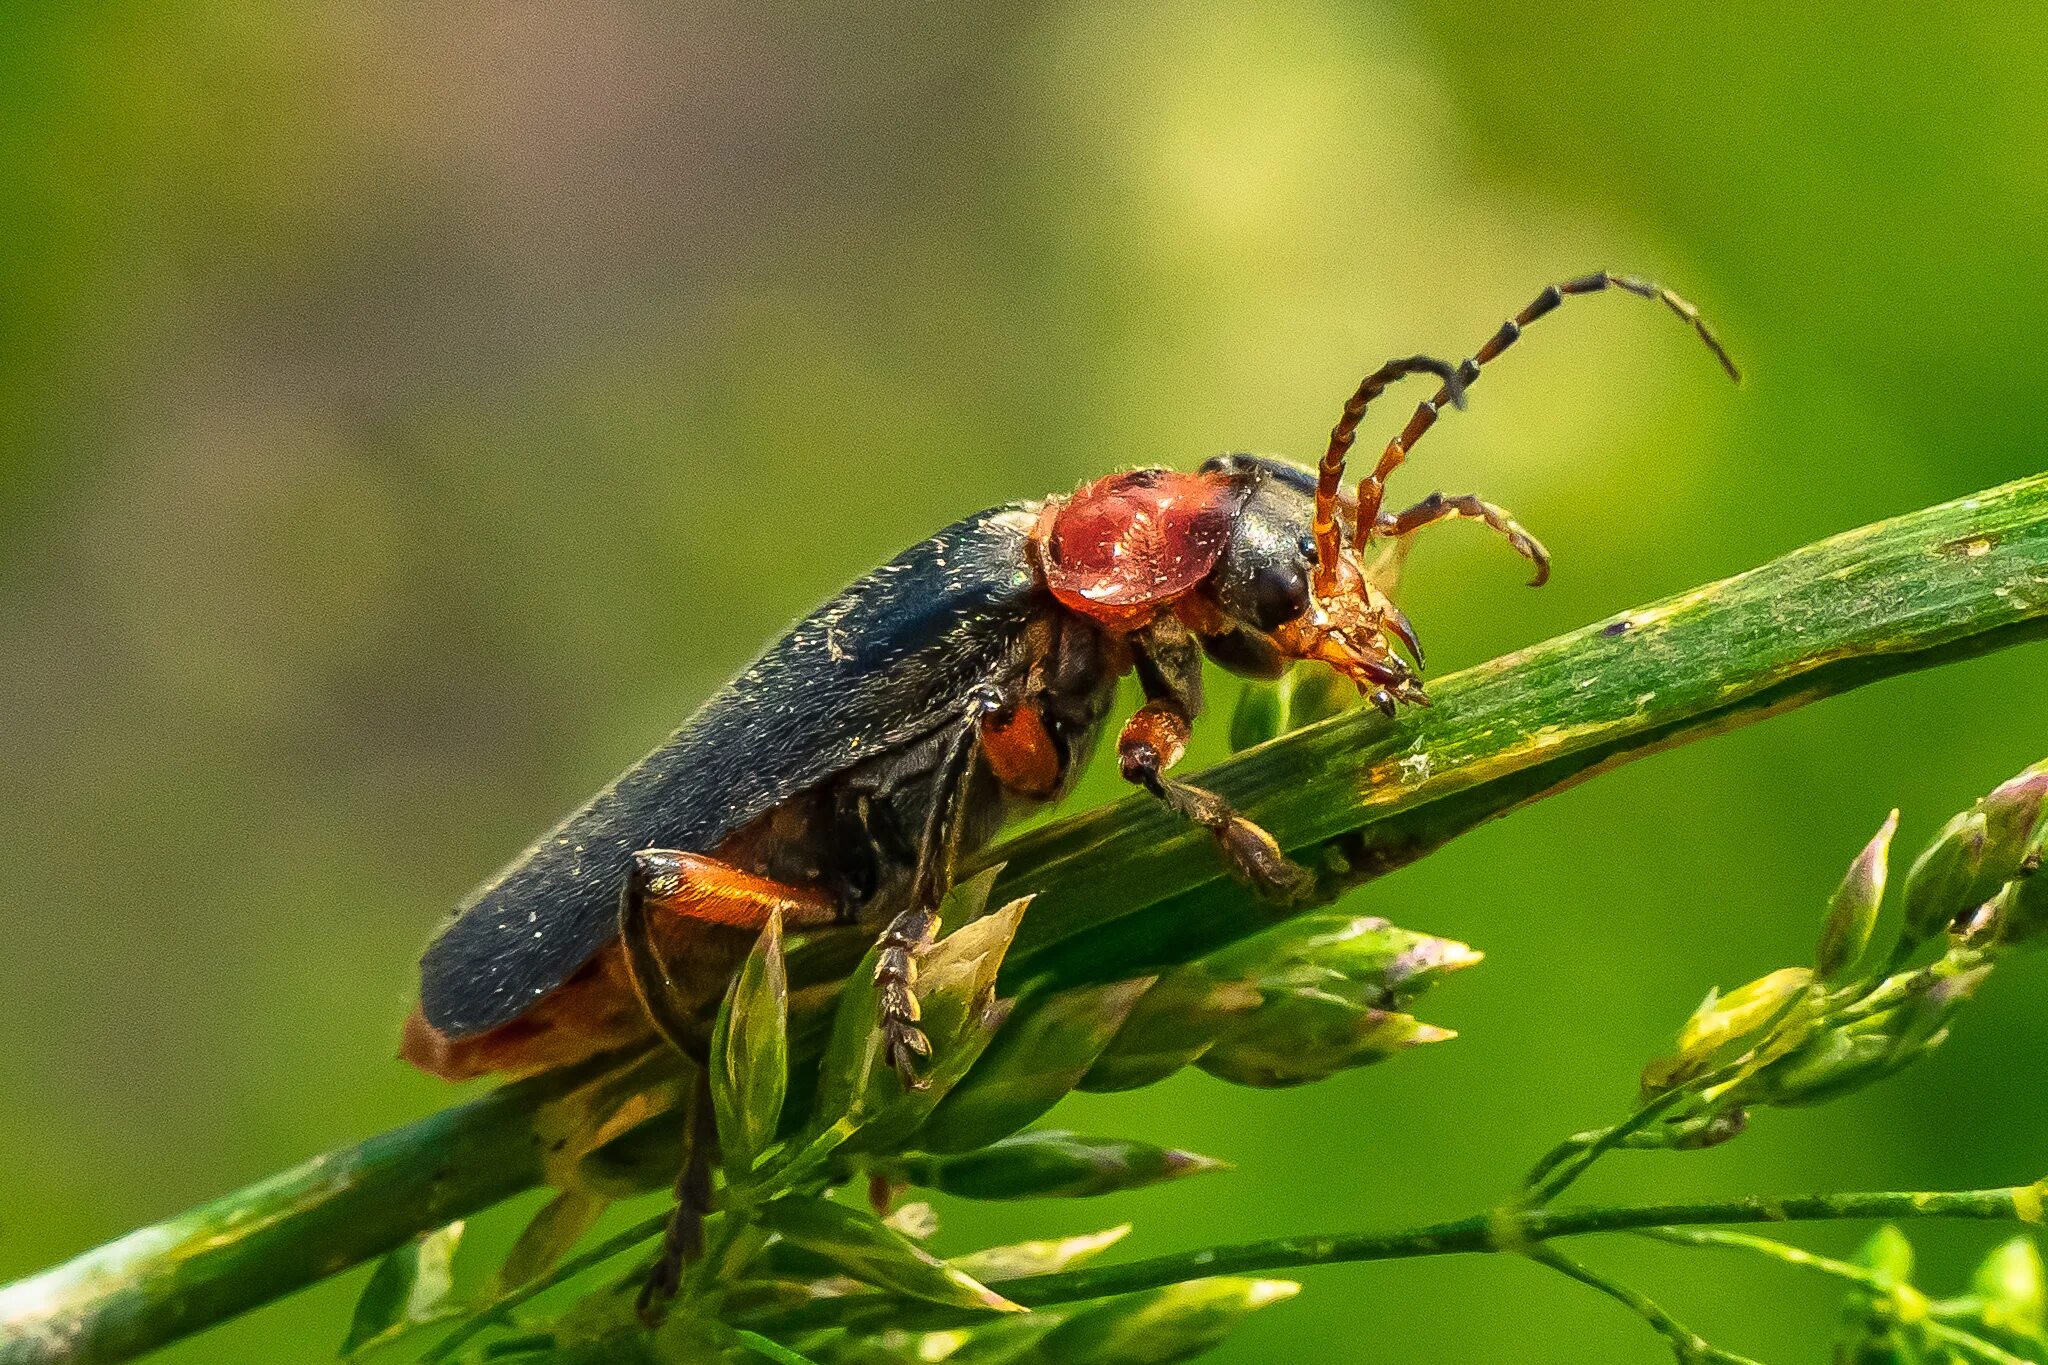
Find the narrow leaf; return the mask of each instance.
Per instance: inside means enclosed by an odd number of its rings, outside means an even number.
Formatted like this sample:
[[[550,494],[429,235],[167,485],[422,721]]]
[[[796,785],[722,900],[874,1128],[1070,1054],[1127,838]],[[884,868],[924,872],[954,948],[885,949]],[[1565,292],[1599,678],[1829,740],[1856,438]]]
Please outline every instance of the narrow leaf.
[[[352,1359],[397,1339],[411,1329],[452,1316],[459,1310],[449,1302],[453,1286],[452,1260],[465,1226],[459,1221],[421,1236],[381,1258],[357,1302],[351,1324],[341,1348],[342,1357]]]
[[[758,1222],[800,1247],[826,1258],[850,1276],[865,1283],[911,1297],[954,1306],[999,1311],[1023,1311],[965,1273],[941,1261],[870,1213],[813,1196],[794,1195],[769,1202],[758,1210]]]
[[[588,1232],[611,1202],[604,1197],[577,1190],[564,1191],[547,1204],[526,1225],[494,1277],[489,1297],[496,1297],[527,1284],[547,1273]]]
[[[1014,1135],[976,1151],[945,1157],[910,1156],[895,1166],[912,1183],[964,1198],[987,1200],[1046,1197],[1082,1197],[1136,1188],[1206,1172],[1230,1169],[1228,1163],[1201,1155],[1130,1140],[1084,1136],[1061,1130],[1041,1130]]]
[[[1055,1272],[1076,1267],[1091,1260],[1119,1242],[1131,1232],[1131,1224],[1124,1223],[1098,1232],[1054,1239],[1038,1240],[993,1247],[951,1259],[950,1264],[980,1281],[989,1282]]]
[[[810,1358],[754,1332],[735,1328],[731,1333],[734,1341],[756,1355],[779,1365],[817,1365]]]
[[[788,1084],[788,983],[784,965],[782,923],[779,912],[773,914],[729,990],[715,1027],[711,1053],[711,1076],[715,1115],[727,1179],[736,1185],[744,1183],[762,1151],[774,1141]]]
[[[1021,1016],[1014,1015],[965,1078],[947,1095],[916,1135],[919,1147],[930,1152],[963,1152],[987,1145],[1035,1122],[1080,1083],[1154,981],[1147,977],[1060,992],[1023,1005]]]
[[[1193,1281],[1119,1297],[1076,1314],[1039,1341],[1033,1351],[1019,1359],[1035,1365],[1172,1365],[1204,1353],[1220,1343],[1252,1312],[1298,1294],[1300,1286],[1290,1281],[1224,1277]]]

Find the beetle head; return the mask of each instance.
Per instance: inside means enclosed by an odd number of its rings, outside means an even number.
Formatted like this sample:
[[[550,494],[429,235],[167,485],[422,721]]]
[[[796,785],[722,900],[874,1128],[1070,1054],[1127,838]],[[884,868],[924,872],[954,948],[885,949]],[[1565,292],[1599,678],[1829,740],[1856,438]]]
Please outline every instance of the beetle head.
[[[1417,653],[1407,620],[1387,596],[1399,551],[1393,544],[1369,562],[1361,555],[1354,526],[1355,502],[1343,499],[1338,508],[1340,528],[1334,565],[1324,565],[1315,529],[1316,475],[1284,462],[1251,455],[1225,455],[1204,463],[1202,474],[1222,477],[1244,491],[1237,516],[1203,594],[1214,613],[1208,620],[1186,612],[1212,658],[1231,670],[1258,676],[1276,676],[1291,659],[1313,659],[1331,666],[1385,705],[1394,700],[1424,701],[1413,673],[1392,649],[1398,639]]]
[[[1382,704],[1424,698],[1411,670],[1393,653],[1388,640],[1409,638],[1407,623],[1386,595],[1387,561],[1367,570],[1349,537],[1342,539],[1325,587],[1315,522],[1316,476],[1283,462],[1243,454],[1210,459],[1195,475],[1156,468],[1113,475],[1085,487],[1069,498],[1048,500],[1034,537],[1046,585],[1063,605],[1116,630],[1133,630],[1169,612],[1195,631],[1209,656],[1236,673],[1276,677],[1292,659],[1314,659],[1334,667]],[[1352,516],[1346,501],[1339,516]]]

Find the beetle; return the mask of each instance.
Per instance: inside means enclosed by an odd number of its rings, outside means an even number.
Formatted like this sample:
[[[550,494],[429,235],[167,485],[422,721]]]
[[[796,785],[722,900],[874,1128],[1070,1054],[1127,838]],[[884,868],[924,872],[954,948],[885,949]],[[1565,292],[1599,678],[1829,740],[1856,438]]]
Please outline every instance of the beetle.
[[[1230,867],[1263,894],[1285,900],[1307,890],[1307,878],[1270,836],[1214,794],[1171,777],[1202,706],[1202,658],[1249,677],[1276,677],[1294,660],[1315,660],[1349,679],[1381,710],[1426,702],[1417,634],[1390,595],[1393,566],[1415,532],[1446,519],[1475,519],[1499,533],[1547,579],[1548,553],[1503,510],[1476,497],[1433,494],[1403,512],[1383,510],[1387,478],[1488,364],[1567,297],[1616,288],[1662,303],[1690,324],[1733,378],[1736,368],[1692,305],[1657,284],[1605,271],[1547,287],[1460,366],[1424,355],[1392,360],[1366,377],[1345,405],[1315,470],[1253,455],[1216,456],[1191,473],[1153,468],[1111,474],[1063,497],[1004,504],[958,521],[851,585],[793,627],[655,750],[543,836],[471,896],[426,951],[402,1055],[435,1075],[530,1074],[662,1034],[700,1061],[707,1046],[705,1017],[771,912],[796,929],[858,924],[879,928],[876,974],[885,1057],[910,1086],[929,1047],[916,1022],[915,958],[936,934],[936,910],[963,855],[986,844],[1009,816],[1064,795],[1105,727],[1118,679],[1135,671],[1145,699],[1115,742],[1121,776],[1212,834]],[[1347,456],[1370,404],[1410,374],[1439,381],[1353,493],[1342,488]],[[679,1188],[685,1206],[708,1207],[709,1166],[694,1153]],[[667,1291],[696,1234],[684,1227],[671,1239]]]

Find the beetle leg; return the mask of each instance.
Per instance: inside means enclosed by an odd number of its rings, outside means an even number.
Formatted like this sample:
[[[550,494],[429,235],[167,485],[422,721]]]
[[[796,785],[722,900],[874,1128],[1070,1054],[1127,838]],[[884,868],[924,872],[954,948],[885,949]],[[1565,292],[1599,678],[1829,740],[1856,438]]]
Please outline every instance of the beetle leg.
[[[1398,514],[1382,514],[1377,523],[1378,535],[1397,538],[1409,535],[1425,527],[1446,519],[1465,519],[1478,521],[1505,536],[1514,551],[1531,561],[1536,568],[1530,586],[1542,586],[1550,575],[1550,556],[1544,546],[1521,526],[1503,509],[1472,495],[1448,496],[1440,492],[1434,492],[1420,502]]]
[[[703,1221],[711,1208],[716,1136],[707,1073],[697,1044],[700,1011],[723,991],[729,959],[718,953],[694,953],[675,941],[674,929],[687,926],[738,938],[761,929],[776,912],[791,926],[820,926],[837,922],[837,907],[825,896],[758,876],[708,856],[679,850],[645,849],[632,855],[619,906],[619,933],[627,977],[653,1027],[692,1063],[693,1079],[685,1116],[685,1159],[675,1187],[676,1205],[666,1230],[662,1252],[639,1295],[635,1309],[646,1324],[657,1323],[680,1285],[682,1270],[703,1254]],[[676,976],[694,966],[702,969],[702,978]]]
[[[931,1055],[930,1042],[918,1025],[922,1014],[914,990],[917,957],[934,942],[939,921],[934,908],[914,904],[896,915],[881,935],[874,978],[878,989],[880,1020],[885,1061],[895,1070],[907,1090],[923,1088],[926,1082],[916,1073],[919,1059]]]
[[[959,819],[982,747],[982,723],[986,718],[1004,713],[1011,705],[992,686],[979,686],[968,699],[969,717],[947,748],[935,774],[931,802],[919,846],[909,899],[880,936],[875,972],[884,1055],[907,1089],[922,1088],[925,1083],[917,1074],[918,1059],[930,1055],[930,1042],[918,1026],[920,1011],[915,993],[916,959],[934,941],[939,927],[938,906],[954,880],[964,822]]]
[[[703,1225],[712,1207],[712,1164],[715,1157],[716,1130],[707,1069],[697,1065],[688,1100],[685,1159],[675,1186],[675,1207],[666,1226],[661,1254],[643,1283],[636,1301],[636,1312],[643,1325],[657,1327],[680,1287],[683,1268],[701,1258],[704,1242]]]
[[[1125,724],[1118,741],[1119,768],[1125,780],[1144,788],[1177,814],[1211,832],[1233,868],[1269,899],[1289,902],[1307,893],[1312,875],[1287,858],[1271,835],[1236,812],[1221,796],[1168,778],[1164,773],[1182,758],[1201,700],[1199,647],[1178,623],[1149,628],[1147,638],[1133,641],[1138,677],[1149,700]]]
[[[711,968],[716,954],[694,954],[673,939],[696,930],[759,931],[778,910],[786,925],[808,927],[837,923],[838,907],[826,896],[750,873],[708,856],[679,850],[643,849],[632,855],[620,902],[619,934],[629,981],[654,1027],[685,1056],[699,1053],[690,1043],[700,1027],[696,1016],[723,991],[727,974],[722,961],[700,978],[689,973],[692,966]],[[668,921],[657,927],[657,915]]]

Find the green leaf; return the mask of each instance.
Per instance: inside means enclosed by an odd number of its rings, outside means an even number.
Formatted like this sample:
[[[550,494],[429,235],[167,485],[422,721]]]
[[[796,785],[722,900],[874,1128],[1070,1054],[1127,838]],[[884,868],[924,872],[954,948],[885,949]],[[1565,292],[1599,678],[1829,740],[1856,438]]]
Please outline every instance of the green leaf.
[[[547,1204],[528,1223],[494,1276],[488,1297],[496,1297],[527,1284],[547,1273],[592,1227],[612,1201],[600,1195],[572,1190],[561,1193]]]
[[[1301,1286],[1290,1281],[1222,1277],[1188,1282],[1116,1298],[1078,1313],[1042,1338],[1031,1352],[1019,1359],[1037,1365],[1168,1365],[1195,1357],[1221,1343],[1251,1312],[1294,1296]]]
[[[1136,1188],[1203,1173],[1231,1169],[1225,1161],[1136,1141],[1084,1136],[1061,1130],[1040,1130],[1011,1136],[981,1149],[953,1156],[910,1156],[892,1167],[916,1185],[961,1197],[982,1200],[1089,1196]]]
[[[730,1333],[734,1342],[756,1355],[779,1365],[817,1365],[810,1358],[752,1331],[735,1329]]]
[[[343,1358],[352,1361],[403,1336],[416,1328],[459,1315],[463,1310],[450,1302],[453,1286],[452,1260],[464,1230],[464,1222],[458,1221],[419,1237],[386,1255],[378,1263],[356,1305],[352,1321],[340,1352]]]
[[[784,963],[781,915],[774,912],[730,988],[714,1029],[710,1057],[714,1113],[728,1182],[738,1186],[746,1181],[760,1155],[775,1139],[788,1085],[788,986]]]
[[[824,1257],[856,1280],[904,1295],[956,1307],[1015,1312],[1022,1310],[960,1270],[946,1264],[873,1215],[820,1197],[792,1195],[766,1203],[757,1210],[758,1222],[800,1247]]]
[[[1094,1233],[996,1246],[950,1259],[950,1264],[980,1281],[987,1282],[1056,1272],[1086,1263],[1122,1240],[1131,1230],[1131,1224],[1125,1223]]]
[[[964,1152],[987,1145],[1034,1122],[1080,1083],[1153,982],[1151,977],[1076,988],[1029,1001],[1008,1020],[987,1051],[936,1108],[917,1135],[918,1147],[930,1152]]]

